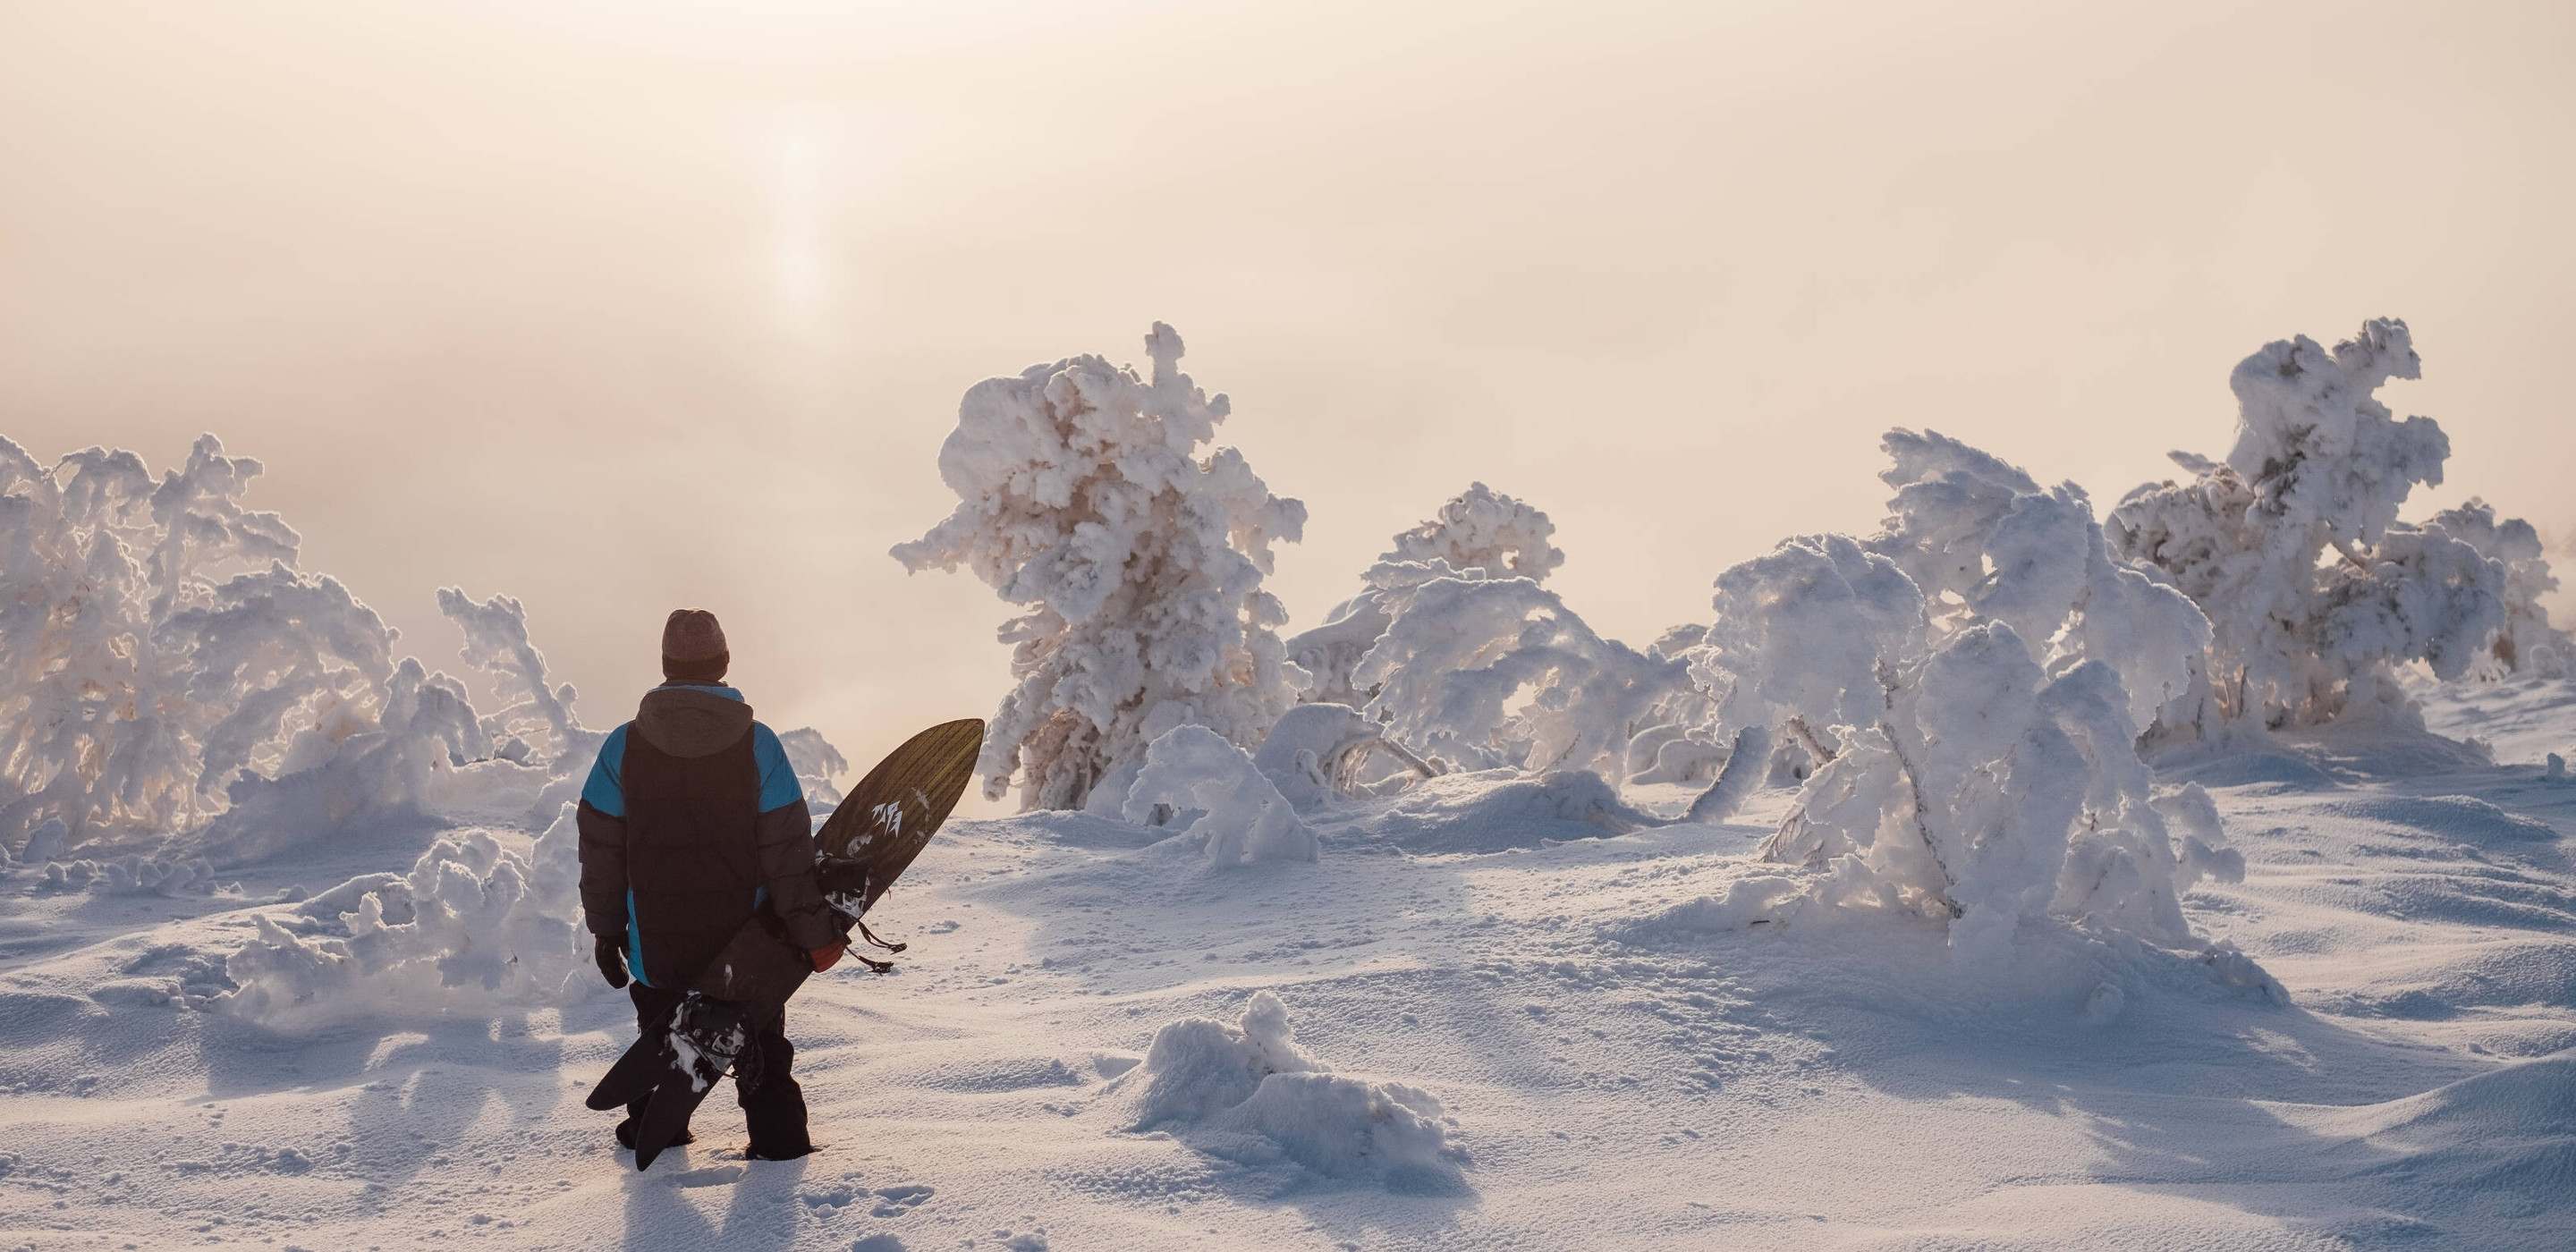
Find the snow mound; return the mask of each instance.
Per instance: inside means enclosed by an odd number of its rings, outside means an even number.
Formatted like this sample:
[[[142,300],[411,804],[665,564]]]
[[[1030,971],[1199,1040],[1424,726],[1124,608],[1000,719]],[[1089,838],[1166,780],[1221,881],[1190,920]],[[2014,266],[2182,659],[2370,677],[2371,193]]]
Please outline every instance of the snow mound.
[[[1506,769],[1430,779],[1360,820],[1329,829],[1325,841],[1337,845],[1383,845],[1416,854],[1491,853],[1628,833],[1659,823],[1653,815],[1625,804],[1607,780],[1589,771],[1559,771],[1531,780]]]
[[[1148,747],[1143,768],[1128,792],[1123,811],[1128,822],[1157,825],[1194,810],[1200,814],[1185,824],[1188,836],[1202,841],[1205,860],[1214,865],[1237,865],[1260,861],[1317,861],[1320,845],[1275,784],[1257,768],[1252,757],[1205,726],[1183,725],[1164,733]]]
[[[1438,1099],[1415,1087],[1337,1075],[1295,1041],[1287,1008],[1275,993],[1265,990],[1254,993],[1237,1023],[1193,1016],[1168,1023],[1157,1032],[1141,1068],[1118,1082],[1142,1087],[1134,1097],[1132,1132],[1167,1132],[1198,1151],[1251,1166],[1292,1165],[1326,1178],[1375,1184],[1388,1190],[1422,1195],[1464,1192],[1465,1152],[1450,1140],[1454,1120],[1445,1117]]]
[[[2576,1182],[2576,1051],[2510,1065],[2411,1097],[2347,1109],[2277,1108],[2284,1119],[2321,1134],[2357,1139],[2336,1155],[2364,1157],[2354,1174],[2404,1187],[2429,1189],[2438,1195],[2436,1216],[2529,1216],[2538,1197],[2564,1197]]]
[[[1787,922],[1805,901],[1813,885],[1807,874],[1755,871],[1730,879],[1722,892],[1699,896],[1639,920],[1619,931],[1622,938],[1647,941],[1665,934],[1703,935],[1728,933],[1763,926],[1776,926]]]
[[[264,912],[254,915],[257,936],[226,959],[224,972],[238,987],[209,1001],[205,1007],[274,1028],[291,1028],[385,1012],[403,1014],[551,1002],[564,997],[571,977],[587,968],[579,931],[576,833],[570,805],[527,856],[508,849],[481,829],[439,838],[404,875],[370,874],[322,893],[292,910],[293,928]]]

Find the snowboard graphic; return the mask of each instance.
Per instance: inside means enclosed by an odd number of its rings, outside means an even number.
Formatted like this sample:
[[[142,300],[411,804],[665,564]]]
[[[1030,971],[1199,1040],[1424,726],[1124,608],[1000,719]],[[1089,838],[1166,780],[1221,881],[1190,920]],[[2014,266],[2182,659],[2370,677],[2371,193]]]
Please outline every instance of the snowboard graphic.
[[[651,1092],[635,1141],[637,1169],[644,1169],[673,1140],[742,1046],[737,1022],[769,1020],[812,973],[808,957],[787,941],[782,922],[763,909],[693,981],[662,1047],[637,1040],[598,1083],[584,1102],[593,1109],[610,1110]],[[917,857],[960,799],[982,746],[984,721],[964,719],[931,727],[905,742],[860,780],[817,832],[818,881],[846,939],[853,929],[873,942],[861,919]],[[878,944],[892,952],[903,944]]]

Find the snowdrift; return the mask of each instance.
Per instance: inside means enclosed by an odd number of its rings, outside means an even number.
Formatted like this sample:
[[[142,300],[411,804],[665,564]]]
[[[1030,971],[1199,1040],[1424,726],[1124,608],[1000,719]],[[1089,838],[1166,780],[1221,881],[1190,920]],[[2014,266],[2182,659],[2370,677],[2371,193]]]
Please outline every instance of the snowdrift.
[[[1449,1141],[1451,1123],[1437,1098],[1413,1086],[1339,1076],[1296,1043],[1284,1002],[1267,990],[1254,993],[1234,1024],[1197,1016],[1168,1023],[1157,1031],[1142,1067],[1118,1081],[1134,1089],[1131,1130],[1172,1133],[1193,1149],[1245,1165],[1289,1164],[1328,1179],[1363,1182],[1402,1192],[1444,1194],[1464,1190],[1465,1152]]]

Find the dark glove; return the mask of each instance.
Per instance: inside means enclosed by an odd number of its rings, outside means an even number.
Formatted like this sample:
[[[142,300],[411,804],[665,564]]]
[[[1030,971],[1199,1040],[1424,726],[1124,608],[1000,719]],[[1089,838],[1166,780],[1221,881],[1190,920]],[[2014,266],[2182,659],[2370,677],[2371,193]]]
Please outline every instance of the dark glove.
[[[846,943],[835,942],[824,947],[809,950],[807,954],[815,972],[820,973],[828,970],[840,961],[846,950]]]
[[[617,935],[601,935],[594,938],[594,956],[600,972],[612,988],[623,989],[630,982],[624,956],[627,936],[621,933]]]

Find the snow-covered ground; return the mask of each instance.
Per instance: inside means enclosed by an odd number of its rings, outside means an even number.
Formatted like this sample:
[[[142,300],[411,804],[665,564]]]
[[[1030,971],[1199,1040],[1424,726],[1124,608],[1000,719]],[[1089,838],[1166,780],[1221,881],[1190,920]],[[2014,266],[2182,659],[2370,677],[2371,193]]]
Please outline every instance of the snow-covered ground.
[[[744,1162],[737,1116],[721,1092],[698,1117],[699,1142],[638,1175],[580,1097],[632,1034],[626,998],[577,973],[562,996],[449,1004],[377,996],[288,1028],[190,1006],[225,989],[223,959],[273,922],[310,930],[291,893],[404,867],[454,827],[385,825],[222,876],[239,891],[171,896],[72,889],[12,868],[0,896],[0,1247],[860,1249],[1574,1247],[2569,1248],[2576,1235],[2576,782],[2545,778],[2544,753],[2576,750],[2576,685],[2529,679],[2432,693],[2426,716],[2446,734],[2484,738],[2502,765],[2466,767],[2316,739],[2168,773],[2209,786],[2248,865],[2243,884],[2197,886],[2184,901],[2194,929],[2232,943],[2270,975],[2098,937],[2017,946],[2019,965],[1959,967],[1932,922],[1768,922],[1764,883],[1785,871],[1750,859],[1792,793],[1763,791],[1728,823],[1608,832],[1539,782],[1457,777],[1313,818],[1321,859],[1221,867],[1157,830],[1073,812],[954,824],[871,919],[914,946],[886,978],[845,967],[809,985],[790,1013],[821,1152],[795,1163]],[[1677,813],[1688,789],[1632,789],[1630,804]],[[503,846],[527,852],[539,831],[491,825]]]

